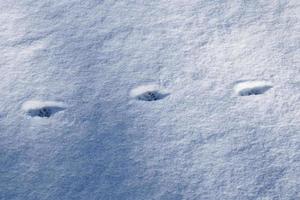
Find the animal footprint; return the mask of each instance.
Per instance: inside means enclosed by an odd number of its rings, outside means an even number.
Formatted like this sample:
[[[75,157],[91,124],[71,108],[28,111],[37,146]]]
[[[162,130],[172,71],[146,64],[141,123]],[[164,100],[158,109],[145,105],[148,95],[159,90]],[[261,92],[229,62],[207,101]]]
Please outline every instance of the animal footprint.
[[[242,96],[247,96],[264,94],[267,91],[273,87],[273,86],[270,82],[262,81],[245,81],[243,82],[237,83],[234,88],[235,91],[237,95]]]
[[[28,115],[32,117],[37,117],[48,118],[52,116],[54,114],[65,109],[66,107],[62,102],[50,101],[39,101],[31,100],[33,101],[28,101],[23,104],[22,106],[22,110]]]
[[[131,90],[130,95],[132,98],[143,101],[156,101],[164,98],[170,94],[166,93],[160,92],[159,87],[158,85],[143,85],[141,86],[140,86]]]

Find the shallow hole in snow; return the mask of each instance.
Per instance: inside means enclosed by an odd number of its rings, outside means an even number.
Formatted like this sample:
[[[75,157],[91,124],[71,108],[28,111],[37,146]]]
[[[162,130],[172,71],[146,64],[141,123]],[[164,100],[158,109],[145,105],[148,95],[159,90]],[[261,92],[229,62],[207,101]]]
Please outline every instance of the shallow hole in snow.
[[[65,109],[66,108],[64,104],[62,102],[52,101],[41,101],[31,100],[33,101],[28,101],[23,104],[22,106],[22,110],[28,115],[32,117],[35,117],[48,118],[55,114],[56,113]]]
[[[237,83],[234,88],[237,95],[242,96],[247,96],[264,94],[267,91],[273,87],[271,83],[270,82],[262,81],[246,81],[238,83]]]
[[[164,98],[169,95],[168,93],[164,93],[159,90],[159,86],[157,85],[143,85],[141,86],[140,86],[131,90],[130,95],[131,97],[141,101],[155,101],[160,100]]]

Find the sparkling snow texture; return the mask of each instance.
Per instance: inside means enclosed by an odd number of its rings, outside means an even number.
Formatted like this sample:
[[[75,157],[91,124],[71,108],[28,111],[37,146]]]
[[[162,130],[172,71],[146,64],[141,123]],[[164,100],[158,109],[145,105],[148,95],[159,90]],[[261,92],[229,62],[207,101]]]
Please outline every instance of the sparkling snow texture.
[[[300,200],[300,0],[154,0],[144,1],[118,0],[0,0],[0,7],[0,200],[267,200]],[[131,97],[130,90],[149,83],[159,86],[154,94],[164,98],[153,98],[153,90],[146,87],[139,96]],[[61,111],[54,112],[53,106],[46,101],[61,102],[64,107],[53,105]],[[35,99],[44,101],[40,103],[29,103],[24,112],[24,103]],[[266,91],[266,85],[252,81],[264,81],[273,85]],[[241,97],[245,90],[248,94]]]

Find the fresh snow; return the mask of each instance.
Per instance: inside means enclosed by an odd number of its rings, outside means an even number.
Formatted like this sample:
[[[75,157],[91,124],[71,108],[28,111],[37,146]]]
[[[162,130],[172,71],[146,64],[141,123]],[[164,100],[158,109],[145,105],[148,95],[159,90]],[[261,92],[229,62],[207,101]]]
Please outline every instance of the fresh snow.
[[[154,101],[162,99],[167,96],[168,96],[168,94],[164,92],[159,91],[159,86],[154,84],[150,84],[148,85],[142,85],[135,88],[131,90],[130,95],[133,98],[138,100],[147,101]]]
[[[265,93],[265,92],[271,88],[272,88],[272,84],[265,81],[246,81],[244,82],[239,83],[235,86],[235,90],[238,95],[243,96],[257,95]]]
[[[1,0],[0,8],[0,200],[295,200],[300,199],[300,21],[300,0],[157,0],[142,1],[124,0]]]
[[[24,103],[22,106],[23,111],[29,115],[33,117],[49,117],[57,112],[64,110],[66,106],[61,102],[49,101],[44,101],[32,100]]]

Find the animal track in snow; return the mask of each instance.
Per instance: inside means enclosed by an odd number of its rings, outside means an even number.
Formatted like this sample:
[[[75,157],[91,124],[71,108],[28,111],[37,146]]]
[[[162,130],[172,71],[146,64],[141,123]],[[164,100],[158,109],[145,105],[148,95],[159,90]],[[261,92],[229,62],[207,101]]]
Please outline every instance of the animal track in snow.
[[[237,95],[242,96],[247,96],[264,94],[265,92],[273,87],[271,83],[270,82],[262,81],[243,81],[245,82],[240,82],[236,84],[234,89]]]
[[[141,86],[140,86],[131,90],[130,95],[133,99],[134,98],[138,100],[145,101],[156,101],[164,98],[170,94],[166,93],[160,92],[159,87],[158,85],[143,85]]]
[[[62,102],[52,101],[41,101],[31,100],[33,101],[28,101],[23,104],[22,106],[22,110],[28,115],[32,117],[38,117],[47,118],[51,117],[54,114],[65,109],[66,107]]]

